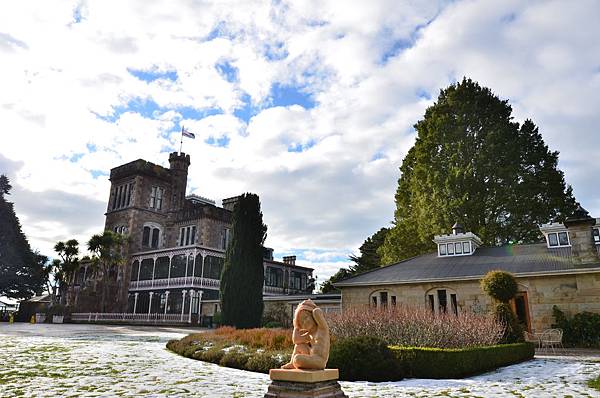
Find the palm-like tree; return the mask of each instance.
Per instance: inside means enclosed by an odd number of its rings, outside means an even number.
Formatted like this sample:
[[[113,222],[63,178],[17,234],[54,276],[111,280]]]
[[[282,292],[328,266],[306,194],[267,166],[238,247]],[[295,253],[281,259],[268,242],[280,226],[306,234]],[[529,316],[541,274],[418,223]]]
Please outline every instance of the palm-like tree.
[[[61,260],[56,259],[51,263],[47,265],[46,271],[48,275],[52,274],[55,280],[57,286],[61,290],[65,290],[66,287],[74,282],[74,277],[79,265],[79,261],[78,257],[79,253],[78,241],[75,239],[71,239],[65,242],[60,241],[55,244],[54,249],[59,256]],[[54,302],[54,293],[51,292],[53,300]]]
[[[87,243],[89,251],[93,254],[92,261],[96,269],[100,272],[102,282],[101,291],[101,312],[106,312],[106,304],[107,287],[109,280],[109,274],[112,266],[118,266],[122,264],[124,260],[123,251],[125,240],[125,236],[109,231],[105,231],[101,234],[93,235]]]

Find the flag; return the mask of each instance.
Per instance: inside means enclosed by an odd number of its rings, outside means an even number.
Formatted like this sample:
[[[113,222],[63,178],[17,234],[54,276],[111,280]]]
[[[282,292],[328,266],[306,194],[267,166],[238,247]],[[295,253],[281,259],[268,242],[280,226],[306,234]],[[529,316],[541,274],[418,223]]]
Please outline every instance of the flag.
[[[195,139],[195,135],[184,128],[186,127],[182,127],[182,135],[189,138]]]

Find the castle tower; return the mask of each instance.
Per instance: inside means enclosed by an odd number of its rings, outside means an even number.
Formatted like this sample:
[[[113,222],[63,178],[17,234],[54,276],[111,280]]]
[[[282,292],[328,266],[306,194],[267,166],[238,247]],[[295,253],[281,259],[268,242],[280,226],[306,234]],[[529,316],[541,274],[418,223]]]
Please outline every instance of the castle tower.
[[[188,169],[190,165],[190,155],[186,155],[185,153],[172,152],[169,157],[170,168],[172,181],[171,185],[172,189],[171,194],[171,204],[170,211],[176,211],[182,208],[184,203],[186,190]]]

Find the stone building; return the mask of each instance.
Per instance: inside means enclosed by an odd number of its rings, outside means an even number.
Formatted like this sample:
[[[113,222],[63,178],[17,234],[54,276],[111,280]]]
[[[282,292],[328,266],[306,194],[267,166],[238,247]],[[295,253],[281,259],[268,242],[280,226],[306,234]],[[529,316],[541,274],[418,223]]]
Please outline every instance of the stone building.
[[[488,271],[500,269],[515,274],[519,288],[517,296],[511,303],[519,319],[528,329],[537,331],[549,328],[554,321],[551,308],[555,305],[569,315],[584,311],[600,313],[600,220],[590,217],[583,208],[579,207],[573,216],[568,218],[564,224],[554,223],[542,225],[540,229],[545,239],[545,243],[494,247],[483,247],[480,239],[474,233],[465,232],[459,224],[453,225],[453,234],[435,236],[434,241],[437,245],[437,252],[412,258],[353,277],[335,284],[341,291],[343,308],[369,305],[377,307],[393,306],[403,304],[425,306],[435,313],[443,312],[456,313],[463,311],[483,312],[491,309],[491,299],[480,289],[480,280]]]
[[[170,168],[166,168],[141,159],[113,168],[110,173],[111,188],[106,213],[105,229],[126,235],[128,239],[124,250],[126,261],[122,266],[113,266],[109,274],[110,311],[157,318],[159,315],[191,319],[201,311],[201,302],[208,300],[219,300],[219,279],[225,256],[225,249],[231,237],[232,211],[238,197],[224,199],[220,208],[213,201],[196,195],[186,195],[187,175],[191,157],[183,153],[171,153],[169,157]],[[265,248],[264,264],[265,272],[264,295],[311,293],[313,288],[312,269],[295,264],[295,256],[284,257],[284,261],[274,261],[272,249]],[[98,311],[98,285],[100,277],[89,262],[83,262],[70,289],[71,305],[76,313]]]

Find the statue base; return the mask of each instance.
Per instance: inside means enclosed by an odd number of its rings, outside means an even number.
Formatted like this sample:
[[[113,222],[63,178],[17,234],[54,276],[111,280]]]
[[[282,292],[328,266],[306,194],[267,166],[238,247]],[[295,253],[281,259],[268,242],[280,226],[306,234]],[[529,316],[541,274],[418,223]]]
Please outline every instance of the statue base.
[[[347,398],[337,380],[339,377],[339,373],[338,369],[313,370],[283,369],[271,369],[269,374],[272,381],[264,398]]]

